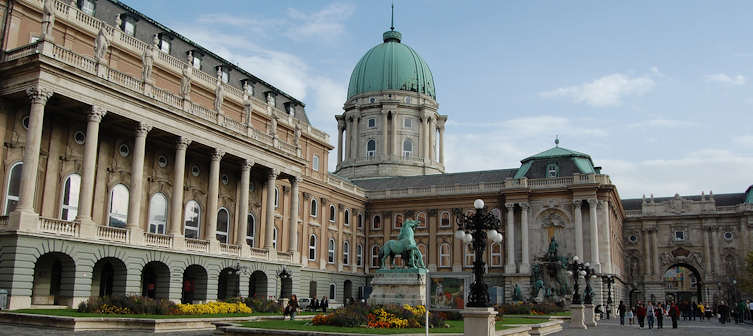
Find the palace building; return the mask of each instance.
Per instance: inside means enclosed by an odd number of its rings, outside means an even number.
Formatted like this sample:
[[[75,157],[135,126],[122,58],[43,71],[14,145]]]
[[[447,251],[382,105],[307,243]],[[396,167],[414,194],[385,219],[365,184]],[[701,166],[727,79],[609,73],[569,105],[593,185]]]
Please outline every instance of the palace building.
[[[611,289],[614,300],[685,299],[712,303],[731,294],[730,281],[739,277],[745,254],[753,248],[753,187],[737,194],[681,196],[623,200],[611,180],[588,154],[556,146],[524,159],[517,168],[445,174],[444,133],[448,115],[440,114],[433,74],[422,57],[402,41],[402,34],[393,28],[355,65],[338,125],[337,145],[332,147],[329,136],[308,122],[304,103],[121,2],[113,0],[0,0],[2,39],[0,61],[0,173],[2,184],[0,228],[0,289],[9,289],[10,309],[42,305],[76,305],[90,296],[143,295],[185,302],[208,301],[238,296],[280,298],[295,294],[304,297],[327,297],[335,304],[368,296],[370,276],[379,266],[377,251],[387,240],[395,238],[405,219],[420,221],[415,237],[431,274],[469,274],[474,257],[468,245],[454,238],[456,214],[471,210],[474,199],[481,198],[502,223],[503,243],[489,243],[486,256],[489,283],[505,290],[498,300],[509,301],[513,286],[519,285],[527,296],[533,266],[546,251],[551,237],[559,241],[561,256],[580,256],[600,273],[617,278]],[[608,288],[596,280],[596,301],[606,304]],[[330,173],[328,155],[337,146],[337,167]]]

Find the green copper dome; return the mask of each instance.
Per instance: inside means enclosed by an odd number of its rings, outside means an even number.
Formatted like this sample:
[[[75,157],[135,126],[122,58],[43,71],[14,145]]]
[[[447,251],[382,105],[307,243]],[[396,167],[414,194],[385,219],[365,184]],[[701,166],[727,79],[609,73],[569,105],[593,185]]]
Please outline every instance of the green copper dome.
[[[389,90],[401,90],[422,93],[436,98],[435,93],[435,88],[432,74],[427,64],[413,49],[401,42],[402,35],[398,31],[390,30],[383,34],[384,43],[378,45],[369,50],[360,60],[355,67],[350,78],[348,93],[348,98],[362,93]]]

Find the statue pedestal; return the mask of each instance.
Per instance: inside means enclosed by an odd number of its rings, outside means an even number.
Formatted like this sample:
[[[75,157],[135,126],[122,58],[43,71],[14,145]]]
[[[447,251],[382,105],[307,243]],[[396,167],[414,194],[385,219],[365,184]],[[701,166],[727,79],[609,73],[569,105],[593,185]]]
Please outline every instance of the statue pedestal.
[[[592,304],[585,304],[584,307],[584,323],[589,327],[596,327],[597,325],[595,317],[594,309],[594,305]]]
[[[426,282],[427,278],[425,269],[408,269],[386,270],[381,269],[377,271],[371,283],[373,290],[369,297],[368,302],[370,305],[381,304],[391,304],[426,305],[427,301],[426,296]]]
[[[464,335],[485,336],[494,336],[496,332],[495,323],[495,318],[497,314],[494,308],[482,308],[468,307],[461,311],[464,319]]]
[[[580,304],[571,304],[570,307],[571,314],[571,318],[569,327],[579,329],[587,329],[584,318],[584,305]]]

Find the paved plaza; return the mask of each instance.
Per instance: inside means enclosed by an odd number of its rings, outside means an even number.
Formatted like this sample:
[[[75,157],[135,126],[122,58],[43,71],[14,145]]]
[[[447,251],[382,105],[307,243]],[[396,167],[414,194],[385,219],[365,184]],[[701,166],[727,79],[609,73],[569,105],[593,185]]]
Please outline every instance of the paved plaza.
[[[603,335],[615,336],[652,335],[668,335],[701,336],[711,335],[718,336],[734,336],[753,335],[753,325],[747,324],[743,325],[727,324],[722,325],[717,320],[705,321],[684,321],[680,320],[678,324],[678,329],[671,329],[671,320],[665,320],[665,324],[663,329],[642,329],[638,328],[637,324],[622,326],[619,325],[619,320],[614,319],[606,321],[599,321],[599,326],[596,328],[585,330],[566,329],[553,335],[562,336],[580,336]]]

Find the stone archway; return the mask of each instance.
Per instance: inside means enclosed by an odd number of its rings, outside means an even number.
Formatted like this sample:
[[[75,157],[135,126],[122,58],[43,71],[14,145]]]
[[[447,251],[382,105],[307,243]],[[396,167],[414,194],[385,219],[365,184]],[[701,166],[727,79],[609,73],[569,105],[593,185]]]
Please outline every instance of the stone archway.
[[[670,301],[679,302],[687,302],[687,303],[703,301],[703,283],[701,275],[695,267],[686,263],[676,263],[666,268],[662,278],[665,295],[664,300],[668,302]]]
[[[74,293],[75,271],[75,263],[74,259],[65,253],[57,252],[50,252],[40,256],[37,260],[34,267],[34,274],[32,288],[32,304],[37,305],[72,305]]]
[[[352,291],[352,281],[350,280],[345,280],[343,286],[343,302],[345,303],[349,298],[351,299],[353,298]]]
[[[141,274],[141,280],[142,296],[153,298],[162,298],[166,299],[169,298],[170,275],[170,271],[167,265],[159,261],[152,261],[144,265]]]
[[[101,297],[108,296],[124,296],[126,293],[126,287],[127,267],[123,261],[114,257],[106,257],[97,261],[93,268],[92,275],[91,296],[97,296]]]
[[[263,271],[257,270],[252,273],[249,279],[249,297],[253,297],[266,300],[269,296],[268,287],[268,277]]]
[[[238,272],[233,268],[228,267],[223,269],[220,273],[218,279],[217,300],[223,300],[239,296],[239,280],[240,278]]]
[[[556,208],[548,208],[541,211],[535,215],[535,230],[529,230],[529,245],[531,249],[538,247],[538,250],[531,250],[531,257],[544,255],[547,251],[551,238],[555,238],[559,245],[559,254],[562,255],[569,253],[575,254],[575,238],[574,229],[571,223],[570,217],[563,210]]]
[[[184,270],[181,295],[181,303],[196,303],[205,302],[207,299],[207,280],[208,278],[206,269],[200,265],[194,264],[189,266]]]
[[[285,278],[281,278],[280,282],[281,286],[280,298],[289,298],[292,296],[293,286],[293,282],[292,277],[289,277]]]

